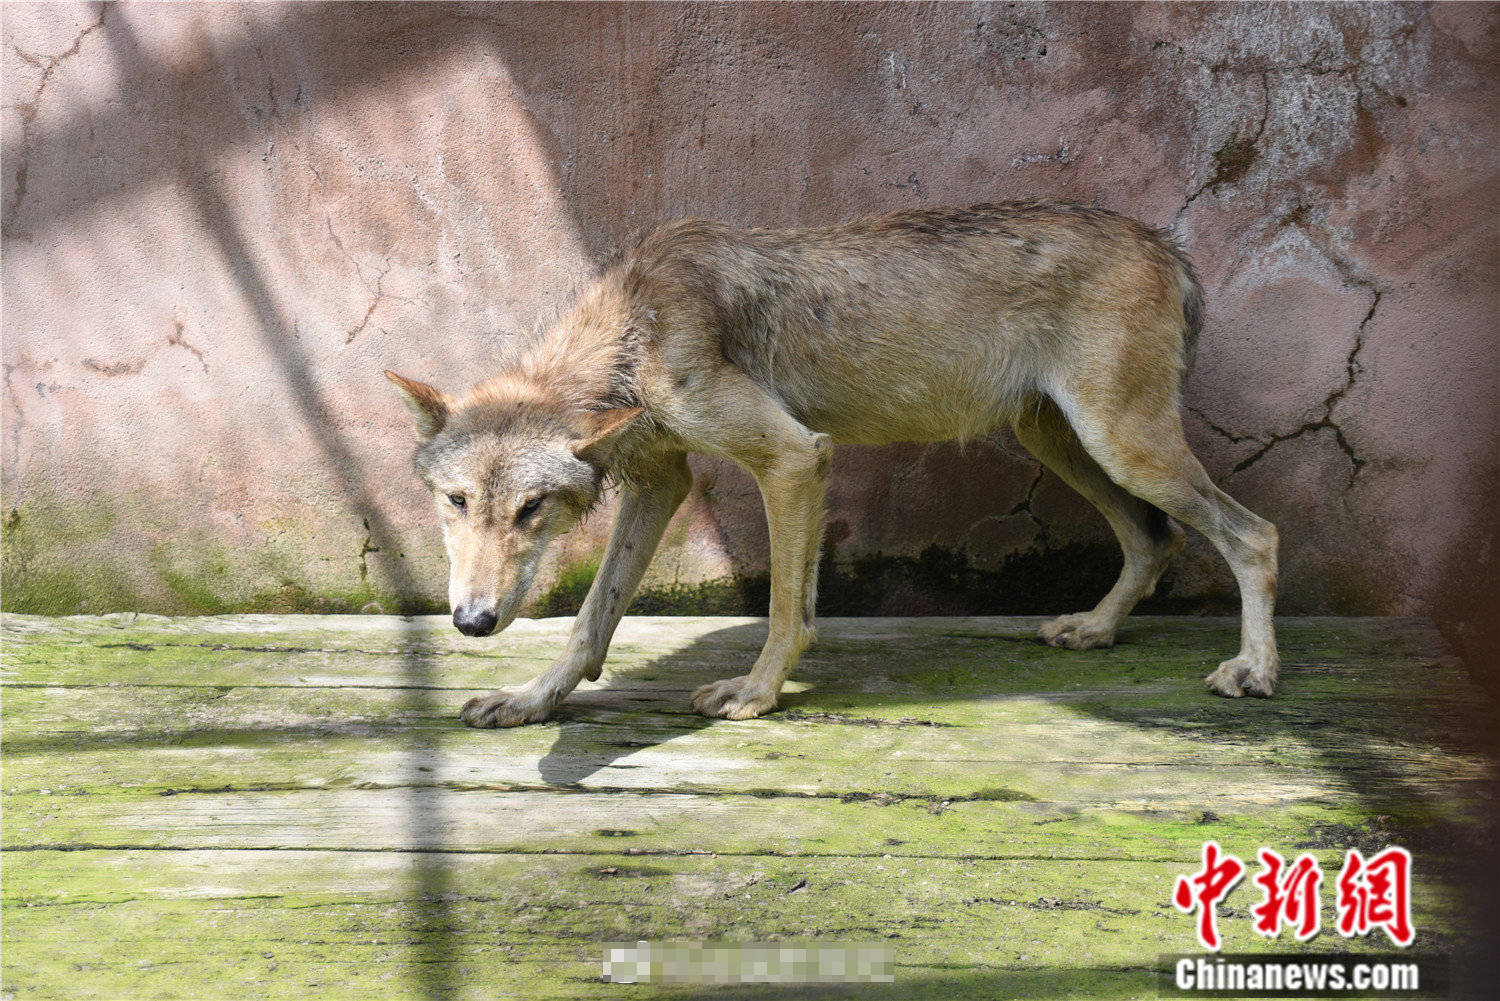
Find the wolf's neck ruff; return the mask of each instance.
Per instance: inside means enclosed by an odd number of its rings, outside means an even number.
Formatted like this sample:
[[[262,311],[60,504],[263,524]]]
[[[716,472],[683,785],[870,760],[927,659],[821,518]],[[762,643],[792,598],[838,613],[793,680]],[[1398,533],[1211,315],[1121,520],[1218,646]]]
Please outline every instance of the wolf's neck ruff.
[[[502,374],[476,388],[476,393],[492,383],[527,385],[537,396],[577,410],[602,411],[641,407],[639,373],[648,340],[649,312],[632,305],[611,275],[607,277],[585,293],[555,325],[522,349]]]

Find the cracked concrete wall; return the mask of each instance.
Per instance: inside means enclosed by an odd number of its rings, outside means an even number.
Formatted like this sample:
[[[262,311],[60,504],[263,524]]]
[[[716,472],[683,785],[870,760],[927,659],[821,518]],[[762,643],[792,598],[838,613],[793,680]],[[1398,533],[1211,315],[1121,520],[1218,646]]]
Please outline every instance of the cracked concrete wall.
[[[598,263],[650,223],[690,214],[772,226],[820,223],[889,208],[1039,195],[1095,202],[1171,229],[1195,257],[1210,306],[1185,409],[1190,439],[1218,482],[1282,528],[1285,612],[1425,612],[1463,570],[1493,577],[1496,440],[1496,7],[1455,5],[447,6],[443,5],[8,5],[4,25],[3,601],[7,609],[57,611],[334,608],[442,602],[446,576],[433,513],[410,471],[407,418],[379,373],[386,366],[454,389],[484,376],[498,347],[552,315]],[[1108,530],[1087,505],[1003,438],[969,445],[841,449],[831,492],[829,543],[836,555],[915,553],[934,543],[988,571],[1038,549],[1107,562]],[[722,461],[694,460],[699,479],[653,570],[657,584],[753,573],[766,564],[764,519],[750,479]],[[1230,575],[1198,539],[1171,581],[1177,607],[1232,608]],[[561,549],[553,573],[597,554],[609,519],[596,517]],[[944,611],[916,593],[882,609]]]

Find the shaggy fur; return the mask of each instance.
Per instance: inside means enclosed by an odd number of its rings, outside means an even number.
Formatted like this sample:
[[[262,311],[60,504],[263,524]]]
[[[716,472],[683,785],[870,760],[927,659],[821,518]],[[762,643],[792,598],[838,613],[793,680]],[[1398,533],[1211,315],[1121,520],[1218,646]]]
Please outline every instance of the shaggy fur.
[[[419,472],[435,493],[452,561],[450,595],[458,628],[477,634],[507,625],[524,599],[546,545],[594,505],[607,476],[622,483],[620,510],[599,572],[559,662],[529,684],[470,700],[461,716],[473,726],[508,726],[542,719],[583,677],[597,678],[611,637],[691,479],[685,458],[692,451],[724,455],[754,475],[764,497],[772,542],[770,637],[749,674],[699,688],[691,703],[704,714],[744,719],[768,712],[812,634],[824,493],[834,444],[969,439],[1010,425],[1029,450],[1102,510],[1126,554],[1120,580],[1093,611],[1052,620],[1039,631],[1045,642],[1077,649],[1110,645],[1120,620],[1148,593],[1184,540],[1179,521],[1203,532],[1231,564],[1244,601],[1242,651],[1207,677],[1210,689],[1225,696],[1271,695],[1279,666],[1271,620],[1276,574],[1276,529],[1215,488],[1184,442],[1178,397],[1202,318],[1201,290],[1186,255],[1158,231],[1107,210],[1074,204],[1016,202],[891,213],[813,230],[741,230],[705,220],[686,220],[655,230],[600,279],[555,326],[520,349],[497,374],[459,399],[392,374],[417,422]]]

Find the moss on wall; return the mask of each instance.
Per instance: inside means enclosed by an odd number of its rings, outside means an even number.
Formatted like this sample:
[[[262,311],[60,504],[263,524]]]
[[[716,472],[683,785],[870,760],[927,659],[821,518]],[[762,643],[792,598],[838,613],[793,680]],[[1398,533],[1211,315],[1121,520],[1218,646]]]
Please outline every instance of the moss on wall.
[[[432,595],[404,595],[380,584],[370,575],[339,564],[362,558],[360,553],[339,560],[319,551],[319,525],[308,523],[295,535],[279,535],[275,548],[268,544],[231,547],[201,531],[172,530],[167,507],[142,500],[126,505],[36,496],[9,506],[0,527],[0,609],[11,612],[60,615],[134,611],[162,614],[220,614],[234,612],[355,612],[359,611],[446,612],[439,581]]]

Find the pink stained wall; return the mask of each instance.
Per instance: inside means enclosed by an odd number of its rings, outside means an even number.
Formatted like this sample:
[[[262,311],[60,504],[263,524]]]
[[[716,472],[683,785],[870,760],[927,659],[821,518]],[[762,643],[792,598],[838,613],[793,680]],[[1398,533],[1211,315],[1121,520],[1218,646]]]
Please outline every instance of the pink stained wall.
[[[599,262],[651,223],[691,214],[771,227],[819,223],[892,208],[1035,196],[1088,200],[1173,230],[1193,255],[1208,291],[1208,317],[1185,406],[1190,440],[1221,485],[1281,527],[1284,612],[1428,612],[1470,575],[1493,577],[1497,391],[1497,8],[1493,6],[927,5],[7,5],[3,30],[3,607],[23,611],[359,608],[444,600],[445,568],[434,515],[409,467],[410,429],[382,368],[456,388],[483,377],[502,343],[552,316]],[[830,497],[830,541],[838,555],[913,554],[934,542],[988,569],[1035,549],[1104,552],[1107,527],[1058,480],[1005,442],[840,450]],[[712,580],[765,569],[766,537],[754,484],[722,461],[694,460],[700,483],[668,535],[652,583]],[[1221,609],[1232,579],[1199,539],[1175,574],[1173,597]],[[550,575],[598,554],[609,518],[595,517],[560,549]]]

